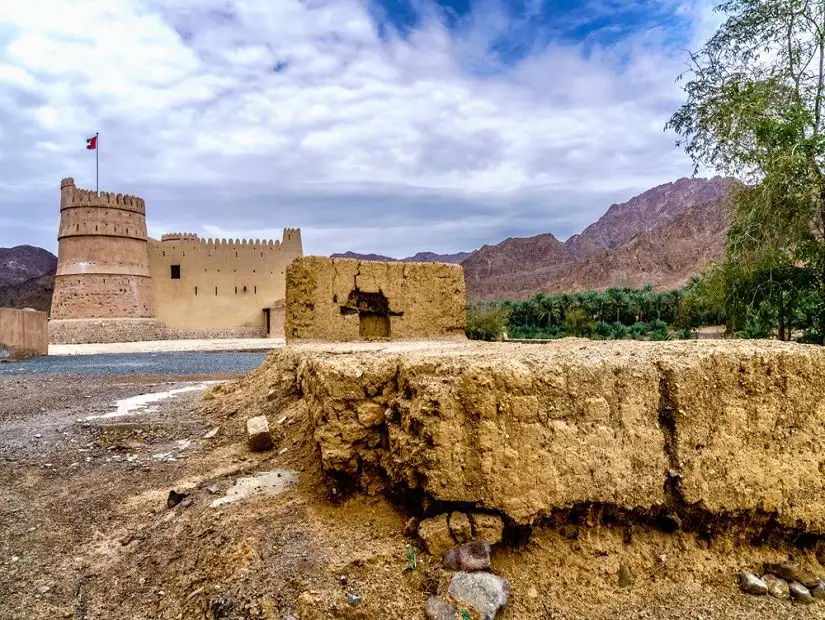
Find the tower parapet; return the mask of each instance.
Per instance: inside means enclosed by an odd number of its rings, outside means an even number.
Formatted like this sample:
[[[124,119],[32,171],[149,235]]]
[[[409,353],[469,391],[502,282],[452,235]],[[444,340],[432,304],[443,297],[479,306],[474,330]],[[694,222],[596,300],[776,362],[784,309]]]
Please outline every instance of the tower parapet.
[[[200,239],[198,235],[194,233],[179,233],[176,232],[172,233],[166,233],[161,236],[161,242],[180,241],[184,240],[193,241],[197,241]]]

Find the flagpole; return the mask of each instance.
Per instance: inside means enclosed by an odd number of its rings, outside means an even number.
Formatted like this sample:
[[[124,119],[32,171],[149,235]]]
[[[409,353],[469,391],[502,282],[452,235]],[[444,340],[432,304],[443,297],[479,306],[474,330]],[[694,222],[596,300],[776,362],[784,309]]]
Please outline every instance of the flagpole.
[[[96,154],[96,192],[99,197],[99,133],[96,132],[95,136],[96,136],[95,148]]]

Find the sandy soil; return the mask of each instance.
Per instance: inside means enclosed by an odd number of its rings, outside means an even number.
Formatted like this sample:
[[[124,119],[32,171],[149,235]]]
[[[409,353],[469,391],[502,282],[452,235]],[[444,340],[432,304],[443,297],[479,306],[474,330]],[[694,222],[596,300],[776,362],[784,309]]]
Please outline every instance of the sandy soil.
[[[386,499],[347,493],[322,477],[306,423],[291,409],[273,403],[268,412],[276,444],[272,451],[255,455],[246,448],[243,431],[246,418],[262,410],[233,410],[202,400],[202,391],[189,391],[118,418],[97,417],[112,412],[116,399],[182,387],[192,383],[162,383],[157,377],[53,377],[0,379],[0,601],[0,618],[12,620],[53,619],[254,619],[373,618],[424,619],[423,606],[430,593],[444,588],[450,574],[420,550],[415,570],[408,570],[406,548],[418,543],[402,534],[409,512]],[[536,527],[529,538],[514,539],[494,551],[493,571],[511,580],[513,595],[499,618],[590,619],[810,619],[824,617],[825,603],[803,608],[786,601],[740,594],[734,578],[737,570],[793,549],[752,549],[745,540],[701,541],[689,534],[673,535],[642,528],[630,532],[595,520],[565,527]],[[276,469],[298,471],[298,483],[279,495],[254,497],[219,508],[209,507],[237,478]],[[629,564],[637,579],[633,588],[619,589],[616,573],[619,564]],[[192,504],[166,507],[171,489],[186,493]],[[347,604],[347,591],[363,597],[359,605]],[[187,377],[186,381],[202,381],[210,377]],[[203,437],[217,426],[213,439]]]
[[[257,339],[167,340],[115,343],[79,344],[49,344],[49,355],[75,355],[109,353],[163,352],[172,351],[247,351],[270,350],[284,345],[284,339]]]

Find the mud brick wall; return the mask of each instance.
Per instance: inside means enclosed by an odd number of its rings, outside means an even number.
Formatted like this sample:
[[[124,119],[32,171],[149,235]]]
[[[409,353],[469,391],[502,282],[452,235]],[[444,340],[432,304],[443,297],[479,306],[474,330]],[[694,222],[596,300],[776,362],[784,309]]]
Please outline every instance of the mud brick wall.
[[[458,264],[381,262],[315,257],[303,257],[292,262],[286,271],[286,299],[285,338],[289,340],[349,341],[379,339],[432,339],[464,337],[466,300],[463,270]]]
[[[758,529],[759,535],[774,532],[825,534],[825,348],[769,341],[603,342],[566,339],[543,345],[462,342],[414,349],[398,342],[365,352],[368,345],[298,344],[273,352],[267,363],[238,385],[235,405],[275,390],[297,400],[306,411],[325,471],[347,477],[365,489],[408,487],[437,502],[455,502],[501,513],[514,524],[530,524],[561,511],[586,507],[623,511],[628,514],[670,516],[670,522],[700,530],[737,522]]]
[[[47,313],[37,311],[0,308],[0,360],[15,360],[35,356],[48,355],[47,321]]]

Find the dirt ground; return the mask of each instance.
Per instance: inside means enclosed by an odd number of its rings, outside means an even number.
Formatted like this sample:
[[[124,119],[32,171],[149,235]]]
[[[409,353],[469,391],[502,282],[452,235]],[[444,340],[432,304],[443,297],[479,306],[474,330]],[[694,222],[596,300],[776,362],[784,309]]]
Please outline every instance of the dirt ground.
[[[87,419],[113,411],[114,400],[226,376],[183,377],[173,385],[155,377],[115,377],[29,376],[0,379],[0,619],[259,619],[376,618],[421,619],[428,594],[443,590],[451,575],[420,550],[414,571],[408,568],[407,547],[417,543],[403,534],[408,512],[385,498],[343,494],[322,477],[306,423],[292,408],[268,416],[276,437],[274,450],[257,455],[247,451],[243,432],[245,420],[261,411],[229,411],[201,406],[202,391],[185,392],[127,416]],[[809,619],[825,617],[825,602],[805,607],[787,601],[743,595],[735,584],[737,571],[794,554],[811,566],[813,554],[793,549],[754,547],[732,536],[706,542],[686,533],[670,534],[642,527],[633,529],[609,527],[596,521],[568,527],[534,527],[530,536],[495,549],[491,568],[511,581],[512,599],[497,618],[592,619]],[[299,482],[279,495],[260,495],[217,508],[209,507],[237,478],[270,470],[296,470]],[[627,564],[636,578],[631,588],[618,588],[618,568]],[[167,508],[167,495],[174,489],[193,501]],[[347,592],[362,597],[357,605],[348,604]],[[215,438],[203,437],[217,426]]]

